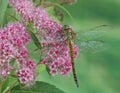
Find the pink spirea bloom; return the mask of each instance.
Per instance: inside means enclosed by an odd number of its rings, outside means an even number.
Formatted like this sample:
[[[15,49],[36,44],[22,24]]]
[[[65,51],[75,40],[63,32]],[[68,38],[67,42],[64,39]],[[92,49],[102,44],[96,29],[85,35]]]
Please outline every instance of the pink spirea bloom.
[[[40,7],[41,8],[37,8],[35,7],[32,14],[34,14],[33,20],[32,20],[34,24],[34,27],[39,28],[43,25],[45,24],[46,20],[49,20],[50,19],[47,13],[44,8]]]
[[[9,0],[10,5],[14,8],[17,13],[21,14],[22,18],[27,22],[32,21],[34,16],[33,11],[34,9],[32,1],[31,3],[30,0]]]
[[[24,68],[20,69],[18,72],[17,70],[17,74],[21,83],[26,85],[26,87],[32,86],[34,83],[35,78],[34,77],[34,72],[29,68]]]
[[[35,28],[38,28],[39,30],[40,37],[42,41],[41,42],[43,47],[42,51],[45,57],[41,63],[47,65],[50,69],[50,73],[53,75],[55,75],[59,73],[63,75],[65,75],[69,74],[72,70],[71,60],[69,48],[66,39],[66,37],[63,31],[62,30],[62,25],[56,22],[52,19],[50,18],[48,14],[45,10],[45,9],[41,7],[37,8],[34,5],[30,0],[10,0],[10,5],[13,6],[17,13],[19,13],[26,23],[33,22]],[[74,49],[74,58],[77,58],[78,54],[78,50],[79,50],[77,46],[75,44]]]
[[[36,69],[36,65],[31,59],[30,61],[28,50],[26,47],[26,46],[30,41],[31,40],[30,36],[27,31],[23,24],[19,22],[10,24],[6,27],[5,27],[1,30],[0,31],[0,77],[5,78],[6,78],[8,74],[10,74],[13,70],[15,71],[20,70],[26,68],[32,69],[31,70],[30,74],[31,73],[32,73],[31,76],[35,78],[35,74],[34,74]],[[12,65],[13,60],[14,58],[16,62],[15,65],[17,62],[18,67],[17,68]],[[31,79],[26,80],[28,81],[24,81],[28,83],[30,81],[31,83]],[[21,79],[20,77],[19,79]]]
[[[63,74],[61,75],[66,75],[70,73],[72,70],[71,60],[69,47],[68,45],[67,38],[64,33],[62,29],[62,26],[54,21],[52,20],[47,20],[46,25],[42,25],[40,31],[39,30],[40,34],[40,35],[42,39],[42,46],[46,48],[43,47],[43,52],[46,53],[46,56],[42,62],[43,64],[48,65],[50,69],[50,73],[53,75],[55,75],[59,73]],[[73,46],[74,50],[74,58],[77,58],[79,50],[77,46],[75,45]],[[45,47],[48,47],[49,48],[47,48]]]

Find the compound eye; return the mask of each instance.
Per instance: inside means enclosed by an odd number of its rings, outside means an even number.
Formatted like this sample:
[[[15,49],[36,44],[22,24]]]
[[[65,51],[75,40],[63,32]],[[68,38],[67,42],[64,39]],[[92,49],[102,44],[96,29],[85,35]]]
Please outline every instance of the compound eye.
[[[63,29],[66,30],[70,29],[70,26],[69,25],[65,25],[64,24]]]
[[[70,26],[68,25],[65,27],[68,29],[70,29]]]

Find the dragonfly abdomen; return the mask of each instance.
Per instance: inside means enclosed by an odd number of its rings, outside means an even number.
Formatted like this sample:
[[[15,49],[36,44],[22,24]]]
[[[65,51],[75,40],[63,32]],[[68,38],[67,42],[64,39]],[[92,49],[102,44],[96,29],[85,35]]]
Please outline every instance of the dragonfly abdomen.
[[[74,60],[74,51],[73,47],[74,45],[72,41],[69,41],[69,47],[71,60],[72,69],[74,78],[75,84],[76,82],[77,87],[79,87],[78,80],[77,79],[75,67]]]

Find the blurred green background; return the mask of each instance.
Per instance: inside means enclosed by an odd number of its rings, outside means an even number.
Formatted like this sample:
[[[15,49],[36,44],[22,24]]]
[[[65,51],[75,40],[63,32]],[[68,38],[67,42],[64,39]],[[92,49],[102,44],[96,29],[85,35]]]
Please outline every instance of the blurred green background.
[[[46,81],[57,86],[59,88],[63,90],[68,93],[120,93],[120,0],[78,0],[78,3],[74,5],[69,6],[65,6],[69,11],[73,17],[74,19],[74,21],[70,21],[70,19],[67,15],[66,18],[67,18],[66,23],[70,24],[74,27],[75,31],[76,29],[77,37],[80,38],[80,31],[84,30],[104,24],[108,25],[108,27],[109,29],[105,32],[103,38],[102,36],[101,40],[104,40],[107,45],[102,48],[107,48],[103,51],[96,53],[91,53],[91,51],[89,51],[85,50],[80,52],[79,57],[76,62],[76,67],[78,79],[80,86],[81,87],[77,88],[73,80],[72,73],[71,76],[67,76],[61,77],[63,76],[57,76],[50,78],[49,77],[46,71],[41,72],[42,76],[39,76],[39,79],[45,81]],[[105,31],[107,29],[106,28],[100,29]],[[78,46],[79,45],[79,41],[77,41]]]

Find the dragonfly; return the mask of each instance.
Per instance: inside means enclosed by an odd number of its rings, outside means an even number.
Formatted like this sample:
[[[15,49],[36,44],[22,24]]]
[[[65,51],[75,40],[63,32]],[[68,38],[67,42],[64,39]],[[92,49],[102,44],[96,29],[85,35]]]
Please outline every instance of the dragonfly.
[[[72,70],[73,74],[75,83],[77,86],[78,88],[79,86],[78,81],[75,68],[74,52],[74,48],[73,47],[75,43],[76,40],[77,42],[77,44],[81,51],[90,50],[93,52],[94,51],[92,50],[97,51],[101,48],[103,49],[104,43],[104,41],[99,39],[102,37],[102,32],[106,31],[107,29],[106,30],[107,25],[101,25],[93,28],[86,31],[82,31],[78,33],[74,33],[76,32],[72,29],[72,27],[68,25],[64,25],[63,28],[62,28],[65,35],[67,39],[66,38],[69,49],[70,53],[72,68]],[[78,36],[80,37],[76,38],[76,34],[80,35]]]
[[[78,88],[79,86],[78,81],[75,68],[74,50],[73,45],[74,47],[75,42],[76,44],[80,49],[81,53],[82,52],[91,50],[89,51],[91,52],[95,51],[94,54],[96,51],[99,52],[98,50],[103,49],[104,45],[104,41],[102,39],[101,41],[102,33],[102,32],[106,32],[107,28],[106,30],[106,25],[97,26],[97,27],[87,30],[83,31],[75,32],[72,28],[72,27],[68,25],[64,25],[62,28],[62,30],[64,34],[64,36],[60,34],[59,34],[56,36],[55,37],[57,38],[52,40],[46,39],[46,42],[50,43],[50,44],[54,42],[59,42],[59,46],[63,45],[61,44],[65,42],[63,41],[66,41],[66,43],[69,48],[69,54],[71,58],[72,71],[74,79],[74,81]],[[47,46],[43,48],[47,48],[48,52],[47,50],[48,53],[51,46]],[[76,35],[80,36],[76,38]],[[61,42],[62,40],[63,42]],[[49,74],[49,71],[48,72]]]
[[[74,41],[76,37],[76,34],[69,25],[64,25],[63,28],[62,28],[65,35],[66,36],[69,49],[70,53],[71,61],[72,66],[72,70],[74,78],[75,83],[77,86],[78,88],[79,86],[76,74],[75,66],[74,62],[75,64],[74,55],[74,47],[73,49],[74,45]]]

